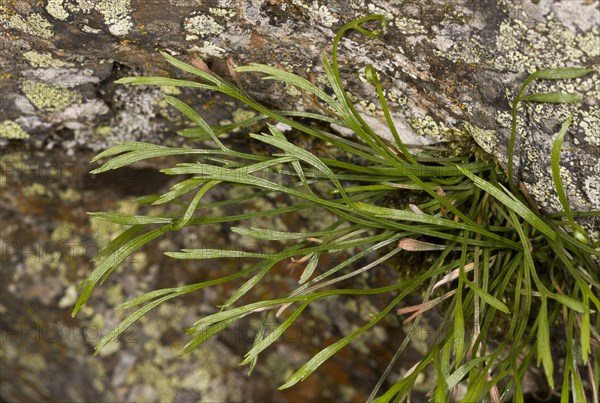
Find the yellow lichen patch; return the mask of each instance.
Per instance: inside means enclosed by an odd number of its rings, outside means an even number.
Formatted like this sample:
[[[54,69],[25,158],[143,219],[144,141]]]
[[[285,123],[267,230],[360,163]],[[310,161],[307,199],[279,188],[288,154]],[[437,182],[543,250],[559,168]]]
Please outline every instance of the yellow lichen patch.
[[[29,134],[17,123],[13,121],[9,120],[4,120],[0,125],[0,138],[13,139],[25,139],[29,138]]]
[[[112,127],[110,126],[99,126],[95,129],[95,133],[96,137],[101,138],[107,137],[113,135]]]
[[[45,187],[42,184],[38,183],[34,183],[30,185],[22,188],[23,195],[28,198],[40,196],[44,196],[47,197],[52,198],[52,193]]]
[[[65,222],[57,226],[53,231],[50,237],[51,241],[63,241],[68,240],[76,229],[74,225],[70,223]]]
[[[443,138],[444,132],[448,130],[442,123],[438,124],[432,117],[428,115],[422,118],[414,118],[406,119],[416,134],[427,136],[430,136],[434,138]]]
[[[47,67],[60,68],[71,67],[74,65],[72,63],[64,62],[60,60],[54,59],[51,54],[47,52],[41,53],[34,51],[29,51],[24,53],[23,52],[23,57],[29,62],[32,67],[41,67],[45,68]]]
[[[75,92],[65,89],[29,80],[27,80],[23,83],[22,88],[23,92],[30,102],[39,109],[49,112],[53,112],[62,110],[73,104],[81,102],[81,95]]]
[[[257,114],[254,111],[245,109],[238,109],[232,112],[233,121],[237,123],[245,120],[253,118]]]
[[[179,88],[172,86],[161,86],[160,89],[164,94],[173,95],[177,95],[181,94],[181,90]]]
[[[17,14],[12,15],[8,18],[4,15],[0,14],[0,22],[6,22],[9,28],[19,30],[27,34],[47,39],[53,38],[54,34],[52,24],[39,14],[33,13],[24,18]]]

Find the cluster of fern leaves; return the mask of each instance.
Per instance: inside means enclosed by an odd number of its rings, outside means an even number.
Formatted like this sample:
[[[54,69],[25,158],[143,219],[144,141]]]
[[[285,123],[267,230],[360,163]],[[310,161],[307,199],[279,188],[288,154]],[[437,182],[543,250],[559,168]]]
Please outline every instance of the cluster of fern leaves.
[[[235,273],[201,283],[151,291],[122,304],[121,308],[136,309],[98,343],[97,350],[119,337],[127,327],[164,302],[198,290],[238,279],[246,280],[212,315],[201,318],[187,331],[191,336],[183,351],[191,351],[247,315],[277,315],[280,324],[269,334],[262,327],[242,363],[254,367],[261,353],[278,340],[311,303],[328,297],[388,294],[391,302],[351,333],[324,348],[301,367],[280,388],[290,388],[307,377],[341,349],[391,315],[406,297],[419,290],[423,304],[402,308],[401,313],[413,312],[410,329],[394,356],[399,357],[416,331],[422,314],[444,301],[443,322],[426,354],[400,379],[388,379],[391,388],[380,390],[395,362],[391,362],[370,398],[381,402],[407,400],[419,374],[432,365],[437,373],[437,387],[430,392],[432,401],[446,401],[460,383],[467,385],[465,401],[499,401],[510,398],[523,402],[521,384],[527,370],[536,362],[542,365],[551,389],[559,379],[563,401],[585,401],[587,390],[597,390],[600,374],[598,320],[599,299],[598,242],[592,245],[575,218],[599,212],[570,212],[561,183],[559,172],[560,149],[572,119],[568,120],[557,135],[552,160],[554,183],[565,213],[543,216],[513,184],[512,164],[518,108],[524,102],[576,102],[579,98],[570,94],[524,94],[529,83],[541,79],[570,79],[589,74],[591,70],[574,68],[540,70],[529,77],[514,99],[508,175],[504,176],[491,160],[475,160],[446,153],[439,147],[411,147],[403,144],[393,123],[378,76],[370,64],[364,73],[378,95],[381,109],[396,143],[381,139],[358,113],[342,84],[338,69],[338,44],[345,33],[353,29],[368,37],[378,36],[385,27],[385,17],[376,14],[348,23],[334,38],[332,57],[322,59],[329,88],[320,88],[307,79],[270,65],[253,64],[236,68],[235,74],[258,73],[266,80],[275,80],[296,88],[316,100],[327,113],[272,110],[253,100],[237,85],[207,71],[162,54],[170,64],[195,77],[195,81],[152,76],[119,79],[120,84],[186,87],[219,92],[230,96],[258,112],[258,116],[229,126],[213,127],[183,101],[165,94],[164,100],[195,124],[179,134],[200,142],[193,147],[171,147],[139,142],[122,142],[98,155],[94,160],[106,160],[94,173],[116,169],[150,158],[168,156],[194,157],[196,161],[162,169],[163,174],[184,178],[164,194],[141,198],[140,204],[169,204],[169,213],[160,216],[128,215],[108,212],[90,213],[93,217],[128,227],[98,254],[98,265],[85,281],[73,314],[85,304],[96,285],[105,280],[128,256],[165,234],[191,226],[244,222],[296,212],[318,210],[335,217],[332,224],[316,232],[300,233],[253,227],[231,227],[233,232],[267,242],[282,242],[281,250],[273,253],[224,249],[187,249],[166,253],[173,259],[255,259]],[[400,251],[434,255],[431,265],[409,277],[379,288],[355,288],[351,278],[392,261]],[[254,288],[277,263],[292,258],[304,260],[304,270],[294,291],[271,299],[240,305],[241,296],[251,296]],[[269,123],[267,132],[248,135],[278,151],[270,155],[259,155],[229,148],[224,133],[262,121]],[[243,205],[247,200],[283,193],[291,203],[283,207],[219,217],[209,214],[216,207]],[[299,132],[340,150],[345,159],[318,155],[295,144],[290,138]],[[246,195],[219,202],[203,202],[208,191],[223,184],[250,189]],[[400,208],[386,205],[386,201],[408,191],[419,193],[421,202]],[[557,328],[566,342],[566,352],[557,365],[550,328]],[[348,259],[325,266],[320,257],[346,250]],[[354,137],[345,137],[322,128],[335,125],[352,130]],[[492,340],[492,329],[497,322],[506,324],[502,340]],[[287,124],[293,130],[284,134],[275,123]],[[363,25],[381,23],[382,29],[370,30]]]

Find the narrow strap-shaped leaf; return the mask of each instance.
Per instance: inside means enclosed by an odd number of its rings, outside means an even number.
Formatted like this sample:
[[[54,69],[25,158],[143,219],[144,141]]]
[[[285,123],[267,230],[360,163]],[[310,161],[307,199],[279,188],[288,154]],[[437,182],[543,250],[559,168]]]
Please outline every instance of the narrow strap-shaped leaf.
[[[157,306],[170,299],[175,297],[177,295],[169,294],[149,303],[135,311],[113,328],[99,340],[95,347],[94,355],[97,355],[103,347],[115,340],[132,325],[143,316],[153,309]]]
[[[595,69],[583,68],[570,68],[559,68],[541,69],[535,72],[531,75],[535,78],[542,79],[570,79],[582,77],[588,74],[596,71]]]
[[[291,155],[313,166],[317,169],[322,172],[330,179],[346,202],[346,203],[351,204],[341,184],[335,175],[328,166],[313,154],[294,145],[283,139],[272,136],[259,135],[251,134],[250,136],[258,140],[277,147],[283,149]],[[272,130],[277,130],[276,128],[272,127]]]
[[[192,259],[199,260],[204,259],[227,258],[270,258],[272,255],[261,253],[247,252],[236,250],[210,249],[182,249],[182,252],[166,252],[165,255],[177,259]]]
[[[219,147],[223,150],[228,150],[220,141],[215,134],[212,129],[199,114],[196,113],[190,106],[178,99],[174,97],[167,95],[163,95],[166,102],[181,112],[193,122],[197,124],[199,128],[205,131]]]
[[[306,308],[309,304],[309,301],[306,301],[276,329],[271,333],[264,338],[258,343],[249,351],[246,353],[245,358],[239,365],[246,365],[250,363],[263,351],[281,337],[286,330],[291,326],[298,317]]]
[[[463,379],[473,368],[489,359],[489,356],[485,355],[487,356],[476,357],[459,367],[451,374],[445,379],[448,391],[455,387],[458,383],[462,381]]]
[[[250,65],[237,67],[236,72],[257,72],[267,74],[269,75],[262,79],[275,79],[295,86],[302,89],[307,92],[316,96],[324,101],[330,106],[335,107],[338,103],[331,97],[322,90],[304,78],[292,73],[270,66],[262,64],[251,63]]]
[[[129,256],[147,243],[155,239],[161,235],[171,230],[171,225],[167,225],[153,230],[139,236],[131,240],[108,256],[97,266],[84,282],[84,289],[80,295],[72,313],[74,317],[88,299],[98,281],[113,270]]]
[[[546,377],[551,388],[554,388],[553,369],[553,362],[550,343],[550,330],[547,315],[547,305],[546,298],[542,295],[542,304],[538,315],[537,332],[537,357],[538,355],[537,365],[539,366],[540,362],[542,363]]]
[[[574,94],[566,93],[535,93],[537,94],[532,94],[521,97],[521,101],[535,102],[548,103],[575,103],[580,101],[582,99],[580,97]]]
[[[87,214],[94,218],[95,218],[114,223],[125,225],[144,224],[144,225],[153,224],[163,224],[170,223],[174,220],[171,218],[165,217],[129,215],[120,213],[110,212],[88,212]]]
[[[208,154],[212,151],[206,150],[175,148],[169,148],[160,146],[152,145],[156,147],[150,147],[140,150],[131,151],[120,155],[108,161],[100,167],[91,171],[92,174],[96,174],[126,166],[142,160],[159,157],[178,155]],[[102,156],[101,153],[98,157]]]
[[[162,77],[142,76],[144,77],[126,77],[115,81],[115,84],[149,85],[160,86],[183,87],[197,88],[213,90],[217,88],[213,85],[209,85],[198,83],[193,81],[177,79]]]
[[[302,284],[309,280],[310,278],[313,274],[317,266],[319,261],[320,255],[319,253],[314,253],[310,258],[304,270],[303,271],[299,280],[299,284]]]
[[[199,77],[208,82],[212,83],[218,87],[228,87],[229,84],[214,74],[200,69],[191,65],[178,60],[167,53],[160,51],[161,55],[165,58],[167,62],[178,68],[183,71],[190,73]]]
[[[184,347],[181,354],[185,354],[190,352],[197,348],[212,338],[220,333],[232,324],[240,319],[245,315],[241,315],[240,317],[233,317],[218,323],[212,324],[203,329],[203,330],[192,338]]]
[[[573,230],[573,237],[584,244],[589,244],[589,239],[584,229],[575,222],[563,187],[560,172],[560,154],[565,135],[573,120],[570,116],[563,124],[553,144],[551,156],[551,165],[554,184],[560,202],[567,218]]]
[[[188,206],[181,220],[177,225],[177,229],[180,229],[186,225],[192,217],[192,216],[196,211],[196,209],[202,198],[210,189],[214,187],[220,183],[219,181],[213,181],[206,182],[204,185],[196,194]]]
[[[488,182],[459,166],[456,167],[467,176],[479,187],[496,198],[497,200],[516,213],[549,238],[554,240],[558,237],[555,232],[526,206],[508,195]]]
[[[272,317],[271,312],[265,312],[262,320],[256,332],[253,344],[253,348],[254,347],[261,342],[264,338],[265,329],[269,319]],[[250,361],[248,370],[247,374],[250,376],[258,360],[258,355],[252,360]]]

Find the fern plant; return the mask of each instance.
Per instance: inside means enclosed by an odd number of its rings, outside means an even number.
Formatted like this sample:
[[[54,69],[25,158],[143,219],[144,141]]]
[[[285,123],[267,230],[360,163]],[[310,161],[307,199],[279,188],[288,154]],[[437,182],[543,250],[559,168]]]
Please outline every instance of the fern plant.
[[[270,65],[252,64],[234,69],[236,78],[252,72],[296,88],[319,104],[319,112],[274,110],[255,101],[241,87],[201,68],[185,63],[163,53],[168,63],[195,77],[197,81],[162,77],[128,77],[116,82],[122,84],[186,87],[219,92],[237,99],[259,113],[256,117],[230,125],[213,127],[183,101],[165,94],[164,100],[194,123],[179,134],[202,143],[200,147],[171,147],[139,142],[122,142],[96,156],[93,161],[107,160],[93,173],[101,173],[154,157],[177,156],[197,159],[161,169],[162,174],[184,177],[166,193],[141,198],[139,204],[170,205],[169,212],[159,216],[118,214],[110,212],[90,213],[92,217],[128,227],[99,253],[97,267],[83,283],[73,314],[77,313],[93,292],[130,254],[170,232],[217,223],[251,223],[256,219],[312,210],[327,211],[333,223],[313,232],[288,232],[252,226],[233,226],[230,231],[265,242],[281,242],[281,250],[271,253],[241,250],[201,248],[167,252],[173,259],[249,259],[240,271],[204,282],[146,292],[120,306],[134,311],[97,344],[96,352],[115,339],[141,317],[164,302],[204,288],[241,279],[245,281],[212,315],[200,318],[186,332],[191,336],[182,352],[190,352],[247,315],[278,316],[280,324],[268,334],[264,326],[257,331],[254,345],[241,361],[252,369],[263,351],[271,346],[313,302],[335,296],[389,295],[389,304],[352,332],[323,349],[293,373],[281,388],[290,388],[313,373],[333,355],[381,322],[386,315],[402,315],[411,326],[369,399],[381,402],[407,400],[419,374],[429,367],[436,368],[437,385],[430,395],[433,402],[447,401],[461,383],[468,385],[464,401],[498,401],[510,398],[523,402],[522,381],[528,368],[535,364],[542,366],[551,389],[557,379],[563,401],[585,401],[586,389],[597,390],[599,383],[599,299],[598,241],[591,244],[575,217],[596,215],[600,212],[570,212],[559,175],[560,147],[573,119],[564,123],[557,136],[551,158],[556,189],[565,214],[542,215],[514,182],[512,165],[518,107],[523,102],[578,102],[577,96],[569,94],[524,94],[529,83],[540,79],[565,80],[587,75],[593,70],[578,68],[540,70],[529,77],[514,99],[508,173],[506,177],[491,159],[452,154],[446,148],[404,145],[393,123],[376,70],[369,64],[364,73],[379,97],[380,106],[395,142],[383,140],[362,118],[344,88],[338,69],[338,43],[349,30],[374,38],[385,29],[385,17],[373,15],[345,24],[334,38],[331,58],[322,58],[329,88],[320,88],[307,79]],[[412,339],[422,314],[444,302],[443,319],[434,341],[420,360],[387,390],[380,389],[397,360]],[[393,268],[400,253],[420,253],[434,257],[423,270],[380,288],[355,288],[351,279],[385,263]],[[293,258],[305,265],[295,290],[269,299],[240,304],[271,271],[277,263]],[[258,155],[229,147],[223,134],[262,121],[267,122],[268,132],[249,134],[249,138],[278,150],[268,155]],[[211,216],[210,211],[216,207],[235,206],[273,194],[287,195],[288,206],[224,216]],[[291,140],[301,134],[340,150],[339,156],[323,156],[300,147]],[[211,189],[225,185],[246,188],[247,194],[220,202],[202,202]],[[553,355],[551,329],[559,329],[566,341],[566,354],[560,358]],[[399,207],[388,204],[410,191],[420,202]],[[347,250],[349,258],[326,265],[320,257]],[[422,304],[397,309],[408,295],[422,294]],[[502,340],[493,340],[492,328],[498,322],[507,324]],[[351,138],[323,129],[333,124],[353,131]],[[287,124],[293,130],[285,135],[275,123]],[[381,28],[373,30],[365,25],[379,23]]]

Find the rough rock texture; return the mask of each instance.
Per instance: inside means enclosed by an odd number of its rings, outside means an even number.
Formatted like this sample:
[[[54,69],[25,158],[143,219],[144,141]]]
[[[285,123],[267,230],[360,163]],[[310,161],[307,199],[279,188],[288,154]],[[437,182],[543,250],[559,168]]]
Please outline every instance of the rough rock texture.
[[[83,212],[111,208],[128,210],[127,197],[157,191],[162,179],[143,168],[126,173],[93,183],[83,179],[90,155],[81,150],[102,150],[115,140],[143,140],[167,144],[181,141],[172,133],[187,122],[161,100],[162,93],[176,94],[199,110],[210,123],[241,119],[249,113],[237,103],[211,93],[137,87],[116,86],[112,81],[126,75],[182,75],[164,62],[157,51],[164,50],[182,59],[201,58],[220,76],[228,77],[227,58],[231,56],[238,65],[253,62],[278,64],[323,83],[322,55],[329,54],[334,34],[344,23],[373,12],[388,16],[386,35],[371,40],[352,33],[340,44],[342,75],[364,111],[379,119],[375,95],[361,73],[368,62],[378,69],[399,123],[419,136],[441,138],[466,124],[478,143],[505,165],[510,121],[509,102],[528,73],[543,67],[584,66],[599,68],[600,60],[600,14],[598,1],[582,0],[485,0],[390,1],[225,0],[203,1],[175,0],[4,0],[0,5],[0,146],[2,150],[2,281],[0,310],[4,323],[17,323],[18,328],[2,328],[2,373],[2,400],[135,400],[236,400],[239,395],[223,395],[205,380],[214,374],[199,373],[199,364],[175,368],[176,350],[182,340],[177,331],[194,318],[183,317],[175,304],[153,318],[164,318],[165,329],[148,329],[150,322],[140,323],[139,343],[126,346],[122,355],[109,352],[98,361],[82,358],[94,343],[80,336],[56,343],[30,343],[36,333],[18,333],[37,323],[60,324],[79,330],[83,324],[70,319],[67,313],[76,293],[73,285],[91,270],[90,253],[77,248],[68,253],[71,243],[86,246],[93,226]],[[563,181],[573,209],[600,209],[600,75],[596,73],[570,82],[540,82],[531,91],[567,90],[584,96],[580,105],[525,105],[520,112],[520,176],[539,206],[546,211],[561,209],[552,184],[549,161],[552,139],[564,119],[572,113],[575,123],[567,135],[562,156]],[[109,284],[111,299],[79,320],[106,324],[114,304],[140,292],[143,287],[170,286],[189,277],[175,278],[151,256],[138,256],[142,264],[131,263],[132,274],[128,285]],[[253,76],[241,76],[245,89],[257,99],[280,108],[304,107],[297,90],[263,82]],[[364,401],[363,390],[338,389],[318,395],[323,387],[316,379],[302,383],[306,395],[284,396],[289,399],[339,397]],[[306,352],[282,349],[266,360],[271,370],[284,375],[307,359]],[[211,360],[211,350],[220,361],[208,367],[233,368],[240,352],[220,341],[189,361]],[[54,370],[46,361],[72,363],[71,372],[83,374],[75,391],[65,387],[71,376],[54,378],[45,385],[35,381]],[[343,371],[352,360],[345,357],[321,381],[326,384],[362,383]],[[265,375],[252,398],[283,398],[260,391],[274,389]],[[57,185],[56,168],[64,181],[70,169],[77,169],[81,183]],[[374,384],[382,364],[369,360],[362,369],[371,368],[367,383]],[[93,186],[113,186],[113,197],[99,196]],[[600,239],[600,226],[588,221],[587,228],[592,238]],[[244,373],[232,371],[229,379],[234,391]],[[31,153],[56,148],[65,150],[41,153],[31,168]],[[342,333],[351,327],[339,318],[336,328]],[[384,361],[391,353],[371,347]],[[61,251],[42,249],[50,243],[57,242]],[[216,301],[204,294],[197,301]],[[72,156],[72,165],[65,166],[66,155]],[[146,279],[141,286],[135,282],[140,275]],[[19,253],[10,248],[16,246],[27,251]]]
[[[476,140],[505,164],[509,119],[508,102],[527,74],[541,67],[583,66],[597,67],[600,59],[600,14],[597,1],[510,0],[473,2],[468,0],[383,2],[361,0],[324,2],[292,0],[246,1],[224,0],[204,1],[60,0],[44,1],[5,1],[0,9],[3,32],[0,41],[2,130],[0,136],[6,139],[22,139],[43,146],[59,145],[70,148],[80,144],[97,150],[118,139],[143,139],[156,142],[171,141],[173,127],[182,124],[182,118],[160,102],[161,90],[117,87],[111,82],[126,74],[175,74],[156,52],[163,49],[183,59],[200,56],[215,72],[227,76],[226,58],[231,56],[238,65],[250,62],[276,62],[300,74],[315,73],[317,81],[322,77],[321,56],[329,51],[333,36],[341,24],[369,13],[381,13],[389,18],[387,34],[372,41],[355,34],[342,42],[343,69],[350,91],[357,95],[365,110],[376,114],[373,92],[362,78],[362,68],[370,61],[381,71],[390,100],[395,104],[399,118],[405,117],[415,133],[439,136],[454,128],[462,130],[463,122],[471,123]],[[542,209],[555,210],[560,207],[553,194],[548,159],[552,136],[566,117],[573,113],[576,123],[569,133],[563,156],[564,180],[572,205],[577,209],[600,208],[600,132],[600,114],[597,102],[600,76],[595,74],[559,85],[551,81],[537,85],[538,90],[566,89],[584,95],[582,105],[557,106],[539,105],[522,109],[521,177]],[[183,98],[198,107],[213,122],[234,118],[237,105],[208,93],[184,93]],[[298,106],[301,102],[293,88],[268,87],[247,76],[250,92],[258,99],[282,107]]]

